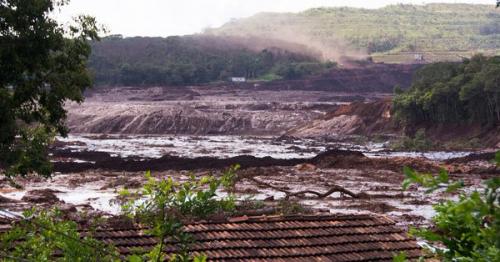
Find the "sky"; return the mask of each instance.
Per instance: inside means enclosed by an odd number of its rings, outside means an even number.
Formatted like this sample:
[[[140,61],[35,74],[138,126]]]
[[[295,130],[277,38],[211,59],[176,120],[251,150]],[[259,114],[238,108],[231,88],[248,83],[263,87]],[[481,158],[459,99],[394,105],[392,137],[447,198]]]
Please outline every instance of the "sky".
[[[99,22],[107,28],[110,34],[121,34],[125,36],[159,36],[182,35],[198,33],[209,27],[218,27],[235,18],[241,18],[250,16],[260,12],[299,12],[313,7],[342,6],[373,8],[378,8],[386,5],[402,3],[407,4],[423,4],[437,2],[456,3],[495,4],[495,0],[441,0],[437,1],[421,0],[71,0],[70,4],[54,14],[60,22],[70,21],[72,17],[82,14],[95,16]]]

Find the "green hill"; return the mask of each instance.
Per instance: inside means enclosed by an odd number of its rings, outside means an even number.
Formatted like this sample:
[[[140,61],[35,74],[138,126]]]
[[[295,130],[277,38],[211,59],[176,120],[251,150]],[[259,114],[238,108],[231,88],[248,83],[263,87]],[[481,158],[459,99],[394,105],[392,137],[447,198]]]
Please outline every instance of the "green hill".
[[[92,43],[92,53],[88,64],[94,76],[96,85],[101,86],[144,86],[167,85],[185,85],[206,83],[214,81],[225,80],[233,76],[244,77],[250,79],[280,78],[291,79],[322,72],[336,65],[330,62],[324,63],[315,58],[315,54],[308,54],[306,46],[295,46],[294,49],[305,51],[299,53],[277,47],[285,44],[278,43],[274,46],[258,45],[256,39],[252,39],[252,45],[242,38],[232,37],[218,37],[198,35],[188,36],[174,36],[166,38],[154,37],[138,37],[126,38],[117,35],[104,38],[100,41]]]
[[[342,51],[339,47],[353,51],[357,50],[362,52],[375,53],[426,51],[488,51],[500,49],[500,8],[496,9],[494,5],[444,4],[429,4],[427,5],[393,5],[378,9],[340,8],[317,8],[298,13],[261,13],[248,18],[234,20],[218,28],[206,30],[206,33],[217,35],[251,35],[292,41],[304,44],[308,43],[320,49],[324,49],[328,52]]]

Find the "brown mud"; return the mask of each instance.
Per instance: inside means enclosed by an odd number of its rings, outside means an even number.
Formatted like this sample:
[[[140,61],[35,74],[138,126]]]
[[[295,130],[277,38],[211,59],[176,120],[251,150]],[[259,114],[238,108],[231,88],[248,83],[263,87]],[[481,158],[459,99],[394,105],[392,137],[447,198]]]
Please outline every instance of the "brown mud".
[[[67,104],[68,114],[67,124],[73,133],[118,134],[192,134],[201,135],[205,134],[244,135],[280,135],[295,127],[305,125],[337,109],[340,104],[358,101],[370,101],[390,96],[395,85],[406,87],[410,86],[412,75],[420,65],[398,65],[366,63],[349,68],[337,68],[318,76],[313,76],[298,80],[282,80],[266,82],[261,81],[240,83],[221,82],[199,86],[171,87],[97,87],[87,92],[84,104]]]
[[[392,100],[389,98],[376,101],[364,102],[354,102],[349,104],[341,105],[335,110],[326,114],[322,117],[291,129],[285,134],[298,137],[333,137],[349,135],[360,135],[370,137],[385,135],[391,135],[402,136],[404,135],[413,136],[417,130],[421,129],[425,130],[426,137],[441,144],[446,144],[447,149],[461,149],[461,145],[467,145],[467,141],[476,141],[487,148],[500,148],[500,126],[487,126],[477,123],[451,124],[425,124],[403,127],[397,124],[393,116],[392,105]]]
[[[74,158],[83,160],[88,162],[77,163],[73,162],[57,162],[53,163],[55,172],[65,173],[80,172],[94,169],[133,172],[148,170],[155,171],[180,170],[220,169],[237,164],[243,168],[256,167],[287,166],[295,166],[301,164],[309,164],[323,168],[343,168],[382,169],[400,171],[402,166],[408,166],[419,170],[436,171],[440,168],[432,161],[421,159],[400,157],[390,158],[369,158],[357,151],[343,150],[329,150],[309,159],[278,159],[270,157],[265,157],[261,158],[245,155],[223,159],[211,157],[186,158],[174,156],[166,156],[156,159],[142,159],[131,157],[126,158],[114,157],[107,153],[101,152],[91,152],[87,151],[79,152],[72,152],[69,150],[57,150],[53,152],[53,157],[58,158]]]

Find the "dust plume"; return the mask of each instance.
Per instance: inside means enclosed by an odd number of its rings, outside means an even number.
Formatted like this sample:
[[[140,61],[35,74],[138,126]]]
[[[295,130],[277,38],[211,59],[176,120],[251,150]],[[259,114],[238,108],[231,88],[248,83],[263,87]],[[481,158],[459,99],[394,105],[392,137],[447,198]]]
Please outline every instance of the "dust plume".
[[[322,33],[313,31],[315,30],[308,29],[299,22],[286,20],[279,20],[280,26],[267,29],[261,25],[268,23],[274,23],[277,21],[267,21],[259,20],[259,25],[254,28],[248,28],[241,30],[238,28],[231,28],[231,23],[224,30],[216,29],[208,29],[201,35],[222,37],[234,43],[238,43],[248,48],[258,51],[264,49],[273,47],[286,50],[295,53],[311,56],[322,61],[334,61],[339,62],[365,59],[368,55],[366,50],[359,50],[351,47],[340,37],[333,35],[321,38],[326,40],[322,40],[318,37],[313,37]]]

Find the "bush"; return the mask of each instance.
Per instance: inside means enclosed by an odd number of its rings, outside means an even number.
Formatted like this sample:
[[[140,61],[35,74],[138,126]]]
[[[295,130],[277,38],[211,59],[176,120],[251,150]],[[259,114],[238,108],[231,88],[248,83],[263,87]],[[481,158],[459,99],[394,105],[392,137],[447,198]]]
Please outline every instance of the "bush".
[[[239,166],[229,168],[219,179],[209,175],[197,180],[193,175],[188,182],[178,183],[169,178],[157,180],[151,176],[150,172],[146,173],[147,182],[144,187],[141,194],[132,194],[126,190],[121,192],[121,197],[128,200],[122,207],[124,213],[138,222],[149,227],[149,233],[157,237],[160,241],[152,251],[144,255],[140,254],[132,256],[133,261],[165,261],[168,255],[163,252],[164,241],[169,238],[179,243],[180,248],[178,254],[169,254],[171,260],[187,261],[194,260],[201,261],[205,260],[203,256],[192,257],[188,251],[188,247],[193,241],[190,235],[183,231],[183,223],[194,219],[205,218],[213,214],[223,212],[232,212],[235,208],[235,199],[231,194],[227,197],[220,199],[216,198],[216,191],[222,186],[229,192],[233,191],[235,176]]]
[[[462,193],[457,201],[448,200],[433,207],[437,214],[432,218],[434,228],[411,229],[411,233],[428,241],[434,247],[429,251],[442,260],[447,261],[499,261],[500,255],[500,178],[489,179],[485,184],[485,188],[482,193],[476,190],[470,193]],[[406,178],[403,184],[403,189],[414,183],[427,188],[427,193],[443,189],[448,192],[453,192],[463,186],[463,181],[450,181],[448,174],[445,170],[441,170],[438,176],[433,176],[429,174],[421,174],[405,167],[404,171]],[[500,151],[496,156],[497,165],[500,165]]]
[[[19,222],[10,230],[1,236],[1,253],[2,261],[116,261],[119,257],[117,252],[114,248],[94,239],[91,234],[81,238],[79,233],[77,223],[63,219],[62,215],[57,209],[37,211],[33,209],[23,212],[24,219]],[[54,257],[56,253],[61,256]]]
[[[391,143],[390,147],[394,150],[399,150],[420,151],[425,151],[430,150],[435,147],[435,145],[431,140],[426,137],[425,133],[425,129],[419,129],[415,134],[413,137],[410,137],[406,136],[397,141]]]
[[[477,55],[461,64],[453,63],[436,63],[425,66],[416,73],[411,87],[408,91],[396,93],[393,102],[393,109],[396,120],[406,126],[417,126],[423,123],[476,123],[488,125],[495,125],[500,123],[500,56],[487,58],[481,55]]]

